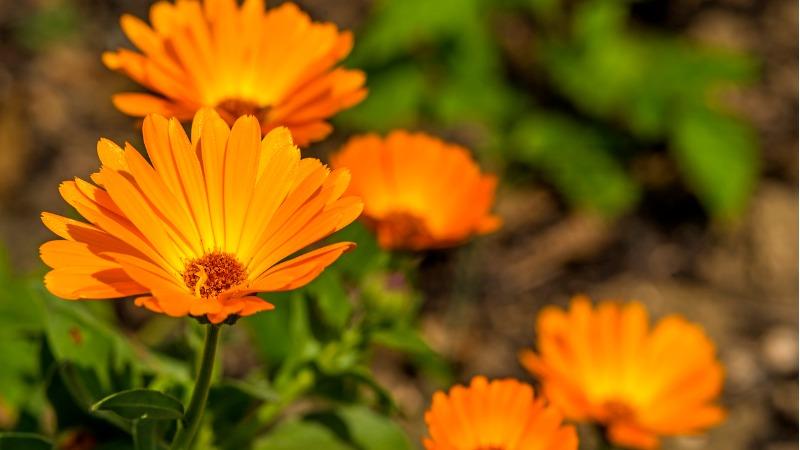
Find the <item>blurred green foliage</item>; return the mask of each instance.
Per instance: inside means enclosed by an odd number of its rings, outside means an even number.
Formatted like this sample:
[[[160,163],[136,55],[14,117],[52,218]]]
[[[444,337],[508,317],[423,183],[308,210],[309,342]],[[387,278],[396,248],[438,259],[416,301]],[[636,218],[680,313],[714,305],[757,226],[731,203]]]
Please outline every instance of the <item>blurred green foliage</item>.
[[[574,2],[555,0],[416,0],[394,1],[378,1],[375,13],[359,33],[351,65],[367,69],[370,95],[364,103],[340,116],[339,123],[360,131],[384,131],[398,127],[478,130],[471,135],[479,152],[499,163],[520,164],[534,169],[541,179],[553,185],[572,206],[614,217],[635,206],[643,188],[629,169],[636,156],[664,148],[678,167],[686,185],[713,216],[723,219],[735,218],[746,205],[759,170],[757,146],[752,129],[726,109],[720,97],[725,88],[739,86],[755,78],[756,63],[747,56],[703,47],[635,22],[630,15],[632,0],[585,0]],[[507,34],[512,45],[503,45],[502,34]]]
[[[67,0],[57,0],[53,1],[43,2],[26,17],[18,23],[14,30],[14,38],[25,48],[32,51],[40,51],[50,44],[61,42],[75,36],[81,24],[81,18],[75,4]]]
[[[49,440],[43,437],[33,433],[6,433],[1,435],[0,436],[0,450],[51,450],[53,447],[53,443]]]

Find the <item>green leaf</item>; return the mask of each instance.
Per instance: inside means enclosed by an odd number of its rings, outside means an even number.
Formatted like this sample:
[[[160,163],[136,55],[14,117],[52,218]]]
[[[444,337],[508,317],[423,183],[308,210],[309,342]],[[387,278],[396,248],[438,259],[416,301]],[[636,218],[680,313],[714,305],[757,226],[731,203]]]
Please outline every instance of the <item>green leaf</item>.
[[[206,421],[212,424],[213,434],[219,439],[218,443],[221,448],[236,450],[247,447],[251,440],[257,433],[258,428],[265,426],[263,422],[254,417],[254,410],[265,405],[272,405],[281,400],[281,396],[270,387],[265,380],[259,379],[245,381],[229,379],[212,386],[207,402]]]
[[[378,414],[363,406],[356,405],[344,407],[338,410],[337,414],[347,426],[350,437],[359,449],[368,450],[410,450],[414,448],[408,438],[399,426],[386,417]]]
[[[58,299],[43,291],[40,298],[44,307],[47,342],[58,362],[70,362],[82,368],[94,371],[98,379],[97,390],[105,392],[116,390],[113,385],[112,374],[130,369],[134,371],[131,378],[136,378],[140,372],[142,358],[137,356],[126,337],[122,336],[116,329],[104,323],[86,309],[85,304]]]
[[[309,285],[307,289],[311,296],[314,303],[321,314],[321,318],[325,324],[337,331],[344,330],[352,310],[352,306],[347,294],[343,288],[341,277],[337,277],[336,271],[325,271],[314,282]]]
[[[55,2],[38,8],[31,14],[24,18],[15,29],[15,37],[24,47],[34,51],[43,51],[43,48],[57,42],[61,42],[77,33],[82,17],[75,5],[69,2]]]
[[[215,387],[220,389],[229,388],[257,400],[267,402],[275,401],[279,398],[279,394],[274,389],[267,381],[262,379],[248,380],[228,379],[216,384]]]
[[[345,373],[359,364],[363,356],[359,344],[361,340],[357,329],[346,330],[342,340],[329,342],[323,346],[316,360],[317,366],[322,373],[327,376],[335,376],[339,374]]]
[[[374,234],[361,222],[355,222],[336,233],[329,238],[329,242],[351,241],[356,243],[357,247],[338,260],[336,264],[330,269],[343,274],[350,280],[360,280],[372,272],[379,271],[388,265],[391,255],[380,247]]]
[[[522,0],[519,2],[526,6],[527,6],[536,17],[546,21],[551,20],[556,17],[559,12],[559,8],[561,4],[561,0]]]
[[[303,289],[283,294],[270,294],[264,297],[276,306],[275,310],[262,314],[258,314],[242,319],[252,334],[258,348],[267,364],[270,372],[278,370],[280,372],[273,381],[276,388],[288,378],[292,377],[296,368],[313,359],[319,351],[319,345],[312,334],[310,327],[307,302],[303,297]]]
[[[418,331],[406,326],[401,326],[393,328],[377,330],[371,334],[371,339],[373,343],[401,352],[408,354],[422,369],[442,381],[448,381],[452,377],[452,373],[445,359],[433,350],[420,335]]]
[[[465,25],[479,16],[479,2],[475,0],[414,0],[392,1],[377,1],[375,11],[358,40],[352,59],[353,63],[359,66],[381,64],[411,51],[417,47],[440,43],[448,37],[459,34]]]
[[[362,366],[356,366],[341,374],[342,381],[346,381],[348,378],[358,382],[369,388],[375,397],[378,406],[382,411],[389,412],[398,412],[398,407],[390,392],[377,381],[369,368]]]
[[[256,442],[253,446],[254,450],[309,450],[313,449],[326,450],[356,450],[355,448],[345,443],[337,437],[335,433],[321,424],[311,422],[294,421],[282,423],[278,426],[266,437]]]
[[[131,422],[110,412],[101,411],[91,414],[91,405],[100,394],[91,392],[92,388],[97,389],[98,382],[97,378],[92,371],[80,368],[69,362],[57,363],[53,358],[50,348],[46,346],[43,350],[42,361],[43,367],[49,367],[48,372],[50,376],[46,385],[46,398],[54,414],[60,429],[87,427],[91,429],[109,429],[109,424],[129,433],[131,429]]]
[[[602,40],[611,35],[618,34],[622,27],[624,26],[627,14],[626,5],[622,1],[594,0],[589,0],[582,3],[574,14],[573,31],[585,41],[593,41]]]
[[[505,123],[509,118],[518,117],[520,108],[523,104],[524,96],[520,95],[504,77],[503,63],[500,57],[500,50],[492,39],[492,31],[478,18],[465,24],[451,48],[440,52],[445,68],[430,67],[429,71],[434,73],[443,70],[447,70],[446,76],[432,77],[433,82],[428,91],[431,95],[426,96],[434,116],[445,124],[457,126],[469,123],[473,126],[482,125],[487,128],[494,129]]]
[[[258,423],[271,423],[283,409],[287,407],[299,398],[315,387],[316,381],[316,377],[313,371],[309,367],[295,372],[289,377],[287,377],[277,386],[280,390],[280,397],[277,401],[264,403],[259,409],[257,413]]]
[[[148,419],[142,419],[140,420],[135,420],[133,426],[133,435],[135,450],[157,450],[156,427],[156,422]]]
[[[572,34],[569,38],[545,39],[541,45],[541,68],[548,73],[553,86],[581,110],[604,121],[625,125],[635,136],[649,140],[667,139],[676,119],[676,110],[687,104],[701,105],[721,85],[740,84],[753,78],[757,71],[753,59],[744,54],[702,47],[665,34],[647,32],[628,26],[629,5],[621,1],[590,0],[579,3],[572,15]]]
[[[13,271],[7,252],[4,246],[0,242],[0,284],[3,290],[3,295],[0,295],[0,326],[7,331],[12,330],[37,332],[41,330],[43,326],[42,311],[39,302],[35,301],[38,294],[36,286],[41,286],[41,280],[38,276],[34,279],[23,277]]]
[[[738,120],[706,108],[694,108],[682,111],[674,131],[674,145],[672,150],[687,181],[705,206],[715,216],[722,219],[731,219],[743,211],[752,192],[758,175],[759,163],[755,136],[751,129]]]
[[[168,420],[182,419],[184,412],[183,405],[175,398],[161,392],[147,389],[133,389],[113,394],[92,405],[92,411],[111,411],[124,418],[129,419]]]
[[[290,293],[281,293],[262,295],[264,299],[275,305],[275,310],[242,318],[240,322],[247,328],[256,347],[269,370],[276,368],[290,355],[293,343],[289,337],[289,325],[292,314],[291,304],[302,300],[294,290]]]
[[[640,188],[627,173],[624,167],[609,153],[619,145],[612,138],[578,122],[562,116],[541,113],[530,115],[517,124],[512,136],[513,147],[517,152],[512,156],[541,169],[542,176],[554,184],[570,203],[579,208],[589,209],[611,217],[621,214],[630,208],[638,198]]]
[[[43,403],[39,382],[41,369],[38,361],[42,342],[41,335],[43,324],[41,306],[36,300],[37,292],[34,285],[34,280],[20,275],[14,272],[4,246],[0,242],[0,285],[3,289],[0,293],[0,353],[3,357],[2,370],[0,370],[0,398],[15,413],[19,410],[28,410],[36,416]],[[37,276],[35,283],[42,284]]]
[[[337,116],[337,121],[357,130],[375,132],[385,132],[397,127],[413,127],[419,118],[419,111],[425,98],[426,82],[425,75],[422,70],[414,65],[400,65],[369,75],[369,95],[363,102],[351,109],[343,112]]]
[[[0,433],[0,450],[53,450],[53,445],[51,441],[44,437],[33,433],[21,433],[10,432],[6,433]]]
[[[37,356],[39,355],[41,341],[38,337],[28,336],[19,330],[4,328],[0,327],[0,355],[3,355],[3,367],[0,371],[0,396],[8,405],[21,406],[29,402],[36,389],[34,382],[40,375]]]
[[[371,337],[374,343],[396,350],[406,353],[420,355],[436,354],[433,351],[414,329],[405,328],[395,328],[380,330],[373,333]]]

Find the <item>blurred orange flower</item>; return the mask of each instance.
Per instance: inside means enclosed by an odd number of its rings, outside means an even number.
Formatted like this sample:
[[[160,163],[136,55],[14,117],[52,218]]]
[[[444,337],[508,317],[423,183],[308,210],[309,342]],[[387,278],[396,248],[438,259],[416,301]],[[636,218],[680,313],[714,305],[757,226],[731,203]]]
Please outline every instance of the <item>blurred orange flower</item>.
[[[720,423],[725,417],[724,410],[714,403],[721,391],[723,383],[723,369],[715,356],[715,347],[700,327],[678,316],[670,316],[659,321],[650,331],[646,309],[639,303],[602,302],[594,310],[588,298],[576,296],[567,312],[555,307],[547,307],[537,316],[539,354],[526,350],[520,355],[523,365],[542,380],[545,395],[571,419],[599,423],[606,427],[608,438],[617,445],[642,449],[658,448],[660,436],[693,434]]]
[[[431,450],[576,450],[579,444],[574,427],[562,425],[562,414],[553,406],[546,406],[543,399],[535,397],[531,386],[512,379],[489,381],[484,377],[479,376],[472,379],[469,387],[455,386],[448,393],[438,392],[434,395],[432,407],[425,413],[425,420],[431,437],[424,440],[425,449]]]
[[[150,8],[151,27],[136,17],[125,15],[120,19],[123,31],[141,53],[123,49],[103,54],[103,61],[108,68],[122,72],[155,94],[123,93],[114,96],[113,102],[123,113],[140,117],[153,112],[187,121],[202,106],[214,107],[230,125],[241,115],[252,114],[260,120],[264,133],[279,125],[289,127],[297,144],[303,146],[323,138],[332,130],[326,119],[341,110],[355,105],[366,96],[364,72],[334,66],[350,53],[353,41],[351,33],[339,31],[333,23],[315,23],[293,3],[287,3],[265,12],[263,0],[246,0],[241,7],[233,0],[178,1],[174,4],[161,0]]]
[[[347,225],[358,217],[363,207],[358,197],[342,197],[351,177],[346,170],[329,170],[316,159],[302,158],[287,128],[275,128],[262,139],[259,121],[250,115],[237,119],[231,130],[213,109],[202,109],[194,119],[190,140],[177,120],[149,114],[143,121],[144,143],[152,165],[128,143],[124,149],[102,138],[97,145],[102,168],[90,177],[96,185],[77,178],[60,185],[61,195],[88,223],[45,212],[42,217],[46,226],[61,238],[41,245],[41,258],[52,269],[44,278],[49,292],[66,299],[98,299],[137,296],[136,304],[171,316],[204,316],[212,323],[222,322],[230,316],[245,316],[274,307],[252,293],[291,290],[307,284],[354,244],[347,242],[328,245],[286,260],[286,258]]]
[[[500,219],[489,212],[493,202],[496,184],[496,176],[483,174],[466,149],[424,134],[394,131],[384,139],[372,134],[352,138],[332,159],[332,166],[350,168],[353,178],[348,191],[364,199],[366,223],[376,231],[380,245],[388,249],[408,249],[417,250],[453,246],[476,234],[488,233],[500,227]]]

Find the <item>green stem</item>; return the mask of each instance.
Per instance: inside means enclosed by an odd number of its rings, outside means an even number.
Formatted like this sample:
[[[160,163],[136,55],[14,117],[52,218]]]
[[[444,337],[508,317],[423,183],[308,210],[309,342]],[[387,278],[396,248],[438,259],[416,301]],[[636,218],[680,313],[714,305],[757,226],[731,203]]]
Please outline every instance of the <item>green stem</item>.
[[[203,353],[195,386],[183,420],[173,440],[170,450],[188,450],[199,427],[203,416],[210,387],[216,352],[219,340],[220,327],[215,325],[208,325],[205,338]]]

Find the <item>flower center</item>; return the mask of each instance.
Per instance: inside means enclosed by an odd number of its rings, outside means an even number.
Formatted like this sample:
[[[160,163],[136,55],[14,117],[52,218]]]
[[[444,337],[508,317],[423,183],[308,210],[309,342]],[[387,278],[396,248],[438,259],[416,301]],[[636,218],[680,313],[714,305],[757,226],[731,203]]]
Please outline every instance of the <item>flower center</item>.
[[[216,251],[188,262],[183,275],[184,282],[189,289],[193,290],[196,296],[204,298],[214,297],[227,290],[246,281],[246,269],[233,255]]]
[[[217,104],[216,108],[220,114],[233,121],[239,117],[246,115],[253,115],[261,122],[267,121],[266,120],[271,107],[265,106],[261,106],[252,101],[238,98],[228,98],[221,101]]]
[[[377,228],[377,232],[380,240],[393,246],[403,246],[419,244],[432,238],[424,221],[417,217],[411,214],[402,212],[397,212],[389,215],[383,219],[374,223]]]
[[[624,402],[617,400],[610,400],[605,402],[603,406],[609,421],[621,421],[631,419],[635,414],[634,410]]]

